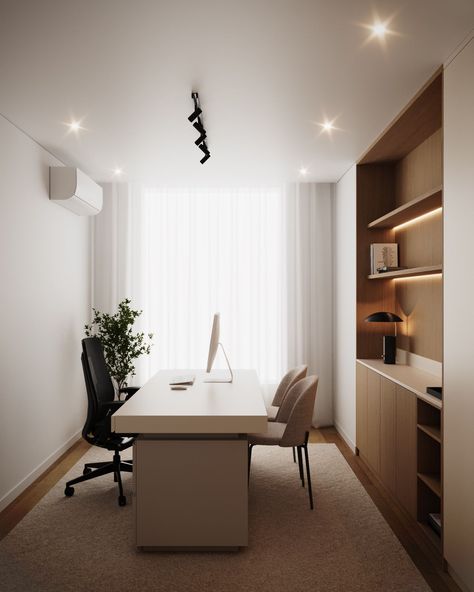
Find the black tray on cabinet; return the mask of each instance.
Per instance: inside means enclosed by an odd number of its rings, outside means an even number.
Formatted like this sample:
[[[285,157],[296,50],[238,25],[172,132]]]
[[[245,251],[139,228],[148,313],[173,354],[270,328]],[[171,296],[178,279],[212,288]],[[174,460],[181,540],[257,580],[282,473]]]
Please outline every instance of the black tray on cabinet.
[[[442,398],[442,387],[440,386],[438,387],[427,387],[426,392],[427,390],[427,393],[441,400]]]

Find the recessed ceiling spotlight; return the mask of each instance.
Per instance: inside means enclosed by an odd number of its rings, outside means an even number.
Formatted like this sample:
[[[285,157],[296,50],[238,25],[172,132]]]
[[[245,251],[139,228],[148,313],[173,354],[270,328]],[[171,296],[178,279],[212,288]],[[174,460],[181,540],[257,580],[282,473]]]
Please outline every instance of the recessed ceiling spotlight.
[[[74,120],[67,124],[69,126],[70,130],[74,132],[78,132],[79,130],[83,129],[79,121]]]
[[[371,27],[372,33],[373,31],[373,36],[378,38],[380,39],[384,39],[386,34],[389,32],[386,23],[379,22],[375,22]]]
[[[306,176],[308,173],[308,169],[305,167],[301,167],[299,170],[299,174],[303,176]]]
[[[365,41],[364,45],[376,39],[377,39],[382,46],[385,46],[388,37],[397,36],[401,35],[390,27],[396,16],[395,13],[384,19],[380,18],[378,14],[374,13],[372,16],[372,24],[364,23],[366,24],[360,23],[361,26],[371,32]]]
[[[323,131],[328,132],[333,131],[331,130],[335,129],[332,121],[330,121],[326,120],[323,124],[321,124]]]
[[[123,174],[123,170],[121,168],[117,167],[114,170],[114,175],[117,176],[121,176]]]

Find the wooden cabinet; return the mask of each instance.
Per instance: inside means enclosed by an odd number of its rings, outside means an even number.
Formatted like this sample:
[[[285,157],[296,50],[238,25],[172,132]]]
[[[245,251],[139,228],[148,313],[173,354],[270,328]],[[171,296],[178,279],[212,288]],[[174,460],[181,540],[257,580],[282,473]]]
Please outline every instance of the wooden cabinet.
[[[380,413],[381,381],[381,375],[369,370],[367,377],[367,459],[370,466],[377,475],[380,471]]]
[[[391,381],[381,376],[380,435],[380,475],[383,483],[394,495],[396,491],[396,452],[397,448],[396,437],[396,385]]]
[[[414,518],[426,522],[428,506],[432,512],[436,507],[425,501],[424,489],[420,489],[420,470],[434,479],[438,467],[432,463],[428,464],[426,449],[431,454],[430,441],[426,445],[423,438],[427,429],[435,432],[440,429],[436,419],[440,411],[424,401],[420,401],[415,393],[359,362],[357,368],[357,449],[359,454],[403,508]],[[424,433],[420,436],[420,428],[416,425],[422,421]],[[420,503],[419,495],[424,495]],[[421,416],[420,408],[424,412]]]
[[[356,364],[356,438],[356,442],[357,452],[362,458],[367,459],[367,379],[368,371],[367,367],[360,364]]]
[[[417,513],[417,447],[416,410],[417,398],[413,393],[404,388],[396,385],[396,447],[397,451],[396,460],[396,497],[404,508],[409,512],[412,517],[416,519]]]

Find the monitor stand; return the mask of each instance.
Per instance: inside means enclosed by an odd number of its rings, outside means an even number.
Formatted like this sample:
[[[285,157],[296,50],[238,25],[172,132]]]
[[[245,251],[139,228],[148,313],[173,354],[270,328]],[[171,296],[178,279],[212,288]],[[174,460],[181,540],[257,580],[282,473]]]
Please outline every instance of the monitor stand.
[[[229,370],[230,376],[230,378],[221,378],[213,377],[205,378],[202,382],[211,383],[232,383],[233,381],[233,375],[231,367],[225,351],[223,346],[221,342],[220,341],[218,345],[221,347],[223,353]]]

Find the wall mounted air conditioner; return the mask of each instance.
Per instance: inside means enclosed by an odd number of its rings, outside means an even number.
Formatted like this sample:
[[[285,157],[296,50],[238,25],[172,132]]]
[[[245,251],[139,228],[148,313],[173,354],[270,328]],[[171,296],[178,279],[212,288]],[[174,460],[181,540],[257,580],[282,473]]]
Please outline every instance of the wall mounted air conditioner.
[[[103,189],[96,183],[81,171],[74,167],[50,167],[50,200],[61,205],[79,215],[96,215],[101,211],[103,200]]]

